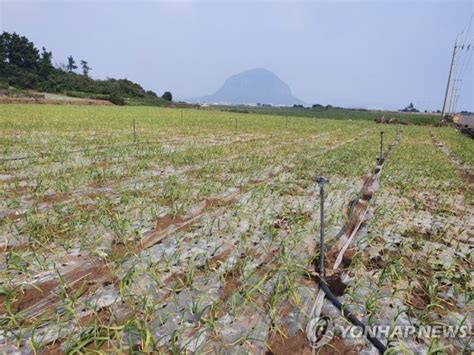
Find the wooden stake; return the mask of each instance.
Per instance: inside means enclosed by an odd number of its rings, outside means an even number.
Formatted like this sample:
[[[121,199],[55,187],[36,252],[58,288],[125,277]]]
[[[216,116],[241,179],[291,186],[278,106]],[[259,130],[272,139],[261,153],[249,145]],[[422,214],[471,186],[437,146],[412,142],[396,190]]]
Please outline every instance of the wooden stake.
[[[136,143],[136,121],[137,120],[133,119],[133,142]]]

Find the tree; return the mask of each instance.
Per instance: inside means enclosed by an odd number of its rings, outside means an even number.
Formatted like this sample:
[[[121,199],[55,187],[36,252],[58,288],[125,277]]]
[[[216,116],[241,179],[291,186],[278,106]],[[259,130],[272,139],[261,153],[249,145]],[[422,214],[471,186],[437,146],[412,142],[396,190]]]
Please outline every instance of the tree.
[[[403,112],[419,112],[418,109],[415,108],[413,103],[411,101],[410,104],[406,107],[403,109],[399,111]]]
[[[166,91],[162,96],[163,99],[167,101],[172,101],[172,93],[168,91]]]
[[[2,54],[1,54],[3,62],[7,63],[11,66],[15,66],[26,69],[33,70],[37,68],[39,59],[39,51],[35,48],[33,43],[29,41],[26,37],[17,35],[19,34],[4,32],[0,36],[1,50]]]
[[[38,72],[40,76],[44,79],[47,79],[49,75],[53,72],[54,68],[54,67],[52,63],[52,52],[48,52],[45,47],[42,47],[42,51],[39,62],[39,68]]]
[[[25,88],[33,88],[40,80],[38,75],[39,57],[39,51],[35,48],[33,43],[29,41],[26,37],[22,37],[15,33],[2,32],[0,36],[0,81],[12,86],[17,86]]]
[[[77,69],[77,65],[76,65],[75,61],[72,56],[70,56],[67,58],[68,62],[67,67],[66,67],[68,72],[73,72],[73,70]]]
[[[81,60],[80,63],[82,70],[83,76],[88,77],[88,74],[89,72],[92,68],[88,66],[88,62],[84,60]]]
[[[0,88],[12,86],[21,89],[33,89],[48,92],[60,92],[69,95],[79,95],[83,97],[94,97],[102,99],[109,99],[119,105],[128,103],[124,98],[143,98],[145,102],[153,104],[163,104],[154,92],[144,90],[143,86],[126,79],[118,79],[94,80],[88,77],[91,68],[85,60],[80,61],[82,75],[73,71],[79,67],[72,56],[67,57],[66,63],[53,64],[53,54],[43,47],[41,52],[27,38],[14,33],[0,32]],[[164,93],[165,97],[172,101],[172,93]]]
[[[52,58],[52,52],[48,52],[45,47],[42,47],[42,51],[40,59],[40,64],[41,64],[48,67],[53,67]]]
[[[6,76],[5,74],[5,70],[7,66],[7,55],[6,42],[4,36],[5,33],[4,32],[1,36],[0,34],[0,73],[2,78]]]

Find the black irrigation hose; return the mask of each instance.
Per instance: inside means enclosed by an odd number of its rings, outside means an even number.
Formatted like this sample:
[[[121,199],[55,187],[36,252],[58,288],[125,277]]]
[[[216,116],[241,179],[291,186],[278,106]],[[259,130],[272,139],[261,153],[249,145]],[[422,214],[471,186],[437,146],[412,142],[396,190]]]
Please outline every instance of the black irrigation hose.
[[[320,186],[321,209],[320,242],[320,251],[319,260],[317,260],[316,265],[319,275],[316,275],[316,279],[329,301],[341,312],[343,316],[356,326],[366,329],[366,325],[361,321],[341,303],[337,297],[331,291],[325,278],[324,257],[325,248],[324,245],[324,183],[330,182],[322,176],[316,177],[316,181]],[[370,332],[366,332],[367,338],[379,352],[383,354],[387,351],[387,347],[377,338],[371,335]],[[377,161],[377,166],[374,170],[374,173],[378,173],[381,170],[379,166],[383,165],[389,152],[390,152],[395,143],[391,143],[385,153],[380,155]],[[357,199],[352,200],[349,215],[349,220],[351,220],[357,201],[360,196],[359,192]],[[336,236],[336,240],[340,238],[347,227],[347,223]],[[399,141],[400,137],[400,132],[397,133],[396,141]]]
[[[319,273],[316,278],[321,288],[329,300],[341,311],[342,315],[355,325],[365,329],[365,325],[348,310],[344,307],[338,299],[332,292],[329,287],[325,278],[324,257],[324,188],[324,184],[330,181],[319,175],[316,179],[316,181],[320,186],[321,209],[320,211],[321,215],[320,234],[320,253],[316,268]],[[383,354],[387,350],[385,345],[382,344],[377,338],[373,337],[367,331],[367,339]],[[355,203],[353,203],[354,207]]]
[[[353,324],[364,329],[366,327],[362,321],[357,318],[345,307],[341,303],[338,299],[332,292],[329,287],[325,278],[324,257],[324,245],[323,240],[324,226],[323,228],[324,212],[321,208],[320,250],[320,255],[316,267],[319,273],[316,278],[321,288],[327,297],[331,302],[335,306],[341,311],[342,315],[346,318]],[[370,332],[367,332],[367,339],[383,354],[387,349],[385,345],[380,341],[376,338],[370,335]],[[319,179],[319,181],[321,188],[321,206],[323,209],[324,199],[324,195],[323,184],[328,181]],[[355,203],[352,204],[355,206]]]
[[[335,295],[333,294],[324,278],[318,275],[316,277],[319,284],[326,296],[331,302],[335,306],[340,310],[343,316],[356,326],[360,327],[365,329],[365,324],[356,317],[344,306],[341,303]],[[386,352],[387,350],[386,346],[378,339],[375,337],[371,336],[370,332],[366,333],[367,338],[374,346],[382,354]]]

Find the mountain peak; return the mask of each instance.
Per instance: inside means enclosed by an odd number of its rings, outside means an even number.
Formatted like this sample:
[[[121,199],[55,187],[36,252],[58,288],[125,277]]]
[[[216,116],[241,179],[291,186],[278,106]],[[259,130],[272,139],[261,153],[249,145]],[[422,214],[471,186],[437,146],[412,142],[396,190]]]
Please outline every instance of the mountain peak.
[[[221,88],[214,94],[197,99],[198,102],[228,104],[255,104],[257,103],[279,105],[285,105],[302,104],[300,100],[293,96],[288,85],[272,72],[264,68],[255,68],[241,72],[230,77],[226,80]]]
[[[250,74],[263,75],[267,75],[276,76],[274,73],[267,69],[263,68],[252,68],[254,69],[249,69],[235,75],[244,74]]]

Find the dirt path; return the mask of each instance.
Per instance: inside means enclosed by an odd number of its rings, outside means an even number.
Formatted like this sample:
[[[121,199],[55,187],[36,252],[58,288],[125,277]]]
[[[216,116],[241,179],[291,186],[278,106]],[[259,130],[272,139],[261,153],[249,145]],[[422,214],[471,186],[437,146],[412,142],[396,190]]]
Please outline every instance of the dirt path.
[[[454,155],[450,151],[444,144],[440,142],[432,131],[430,131],[431,138],[434,145],[441,151],[445,154],[450,161],[457,169],[462,179],[468,186],[471,191],[474,191],[474,173],[471,167],[465,164]]]

